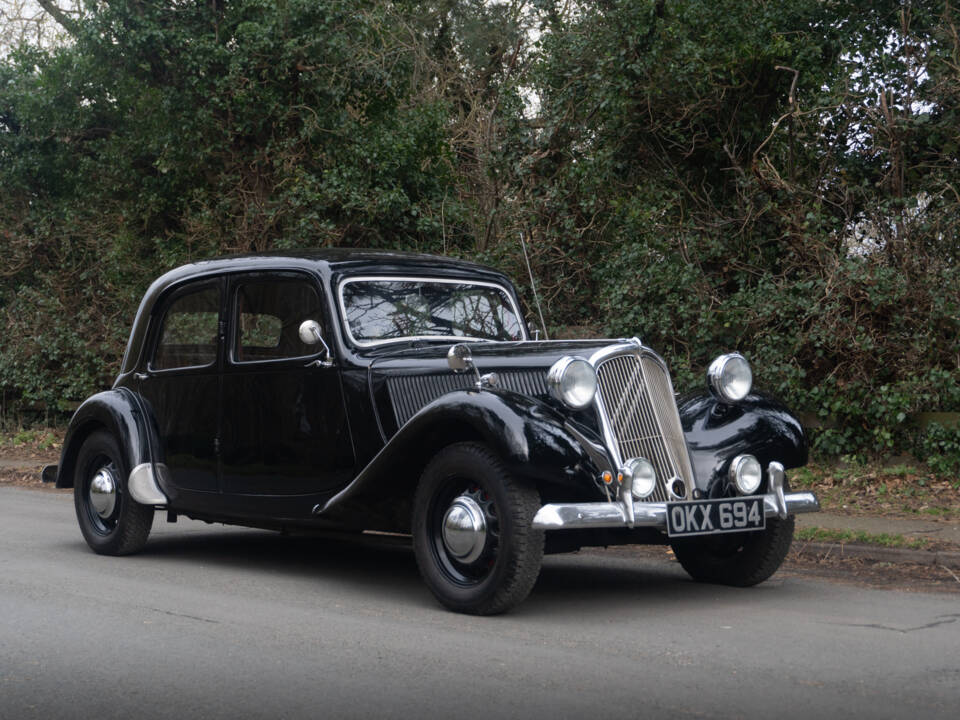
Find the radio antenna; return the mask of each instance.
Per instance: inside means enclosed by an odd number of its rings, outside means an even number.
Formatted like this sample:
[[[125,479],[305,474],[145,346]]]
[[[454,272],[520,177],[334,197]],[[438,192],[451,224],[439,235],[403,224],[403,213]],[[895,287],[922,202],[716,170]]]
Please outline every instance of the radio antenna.
[[[543,315],[531,266],[528,255],[523,232],[519,233],[521,244],[534,298],[545,340],[549,340],[549,338]]]

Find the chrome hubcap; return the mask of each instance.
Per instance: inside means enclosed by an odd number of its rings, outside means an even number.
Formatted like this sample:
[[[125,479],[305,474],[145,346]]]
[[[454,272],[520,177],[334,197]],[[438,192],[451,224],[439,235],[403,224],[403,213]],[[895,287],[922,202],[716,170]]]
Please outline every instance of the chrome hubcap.
[[[444,515],[442,527],[442,538],[447,552],[458,561],[465,564],[472,563],[480,557],[486,544],[487,526],[484,514],[479,504],[469,495],[463,494],[454,499]]]
[[[112,515],[116,505],[116,494],[117,484],[112,472],[105,467],[99,470],[90,482],[89,493],[90,504],[100,518],[107,519]]]

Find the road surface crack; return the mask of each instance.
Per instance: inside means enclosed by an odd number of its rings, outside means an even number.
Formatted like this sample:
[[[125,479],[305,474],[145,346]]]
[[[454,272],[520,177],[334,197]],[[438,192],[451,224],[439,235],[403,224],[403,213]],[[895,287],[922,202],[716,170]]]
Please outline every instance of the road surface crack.
[[[921,630],[930,629],[939,626],[954,623],[960,618],[960,614],[938,615],[938,619],[926,624],[920,626],[905,628],[892,627],[880,624],[872,623],[859,624],[855,623],[834,623],[837,625],[858,628],[867,628],[885,630],[905,634]]]
[[[155,608],[149,608],[153,611],[171,616],[178,617],[214,624],[219,624],[219,621],[208,618],[186,614]]]

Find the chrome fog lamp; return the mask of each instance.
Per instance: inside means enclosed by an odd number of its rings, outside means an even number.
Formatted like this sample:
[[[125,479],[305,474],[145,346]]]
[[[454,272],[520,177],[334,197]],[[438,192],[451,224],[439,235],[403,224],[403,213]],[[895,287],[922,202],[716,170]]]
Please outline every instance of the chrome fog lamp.
[[[737,490],[742,495],[752,495],[758,490],[762,481],[762,468],[758,460],[752,455],[745,454],[735,457],[730,466],[729,475]]]
[[[710,365],[707,372],[708,385],[715,396],[723,402],[738,402],[748,395],[752,386],[752,372],[748,362],[740,353],[732,353],[719,356]]]
[[[652,464],[647,460],[643,458],[634,458],[627,461],[624,469],[632,475],[632,482],[631,491],[634,498],[641,500],[650,496],[653,492],[656,486],[656,473]]]
[[[569,356],[565,356],[552,365],[547,374],[547,383],[552,394],[559,400],[571,408],[579,410],[586,407],[593,401],[597,387],[597,378],[593,367],[584,359]]]

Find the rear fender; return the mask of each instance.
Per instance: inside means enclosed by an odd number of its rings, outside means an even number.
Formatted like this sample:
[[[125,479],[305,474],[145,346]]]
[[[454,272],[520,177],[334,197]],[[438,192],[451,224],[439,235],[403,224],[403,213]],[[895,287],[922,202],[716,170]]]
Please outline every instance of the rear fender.
[[[82,403],[71,419],[66,435],[57,472],[56,488],[73,488],[76,462],[81,447],[90,434],[102,429],[114,436],[126,457],[128,468],[132,469],[144,463],[151,463],[151,447],[157,447],[156,434],[146,417],[137,396],[127,388],[118,388],[93,395]]]
[[[517,479],[538,488],[545,502],[560,496],[567,502],[579,499],[596,500],[599,492],[592,480],[600,473],[576,438],[564,426],[564,417],[541,402],[513,392],[463,390],[446,394],[424,407],[397,431],[382,449],[350,484],[327,502],[316,514],[326,517],[359,517],[379,500],[394,501],[403,497],[410,498],[424,467],[436,452],[453,442],[472,441],[484,443],[498,454]]]
[[[687,398],[679,404],[681,421],[699,489],[711,497],[722,494],[725,489],[725,479],[732,459],[742,453],[756,456],[765,470],[771,461],[780,462],[786,469],[806,465],[808,454],[807,440],[801,423],[781,404],[773,398],[754,392],[736,405],[722,403],[708,393]]]

